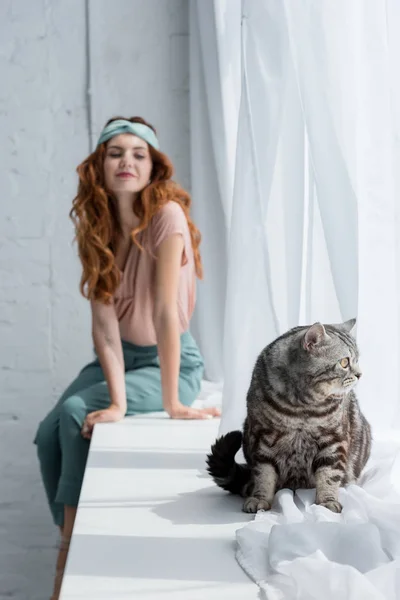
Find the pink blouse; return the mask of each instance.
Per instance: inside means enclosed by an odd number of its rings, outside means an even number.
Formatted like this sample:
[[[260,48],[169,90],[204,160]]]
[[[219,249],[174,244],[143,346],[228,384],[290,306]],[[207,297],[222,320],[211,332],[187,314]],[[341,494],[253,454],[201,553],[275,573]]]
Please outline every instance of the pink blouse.
[[[184,242],[184,248],[179,282],[178,299],[178,307],[180,327],[180,332],[184,333],[188,328],[194,309],[196,297],[195,272],[194,256],[188,224],[182,208],[177,202],[170,201],[160,209],[152,219],[147,229],[138,235],[138,240],[143,247],[143,252],[133,243],[129,251],[120,284],[114,296],[114,302],[122,339],[140,346],[156,345],[156,334],[153,320],[155,275],[157,247],[171,235],[178,234],[182,235]]]

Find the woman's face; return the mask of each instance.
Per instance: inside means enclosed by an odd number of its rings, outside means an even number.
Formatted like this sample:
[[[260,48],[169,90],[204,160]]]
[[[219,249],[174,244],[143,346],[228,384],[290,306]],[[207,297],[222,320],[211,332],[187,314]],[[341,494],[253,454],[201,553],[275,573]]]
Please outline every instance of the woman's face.
[[[124,133],[110,139],[106,148],[106,154],[104,162],[104,172],[106,187],[117,195],[125,192],[137,193],[144,189],[148,184],[150,179],[153,165],[148,144],[140,138],[128,133]]]

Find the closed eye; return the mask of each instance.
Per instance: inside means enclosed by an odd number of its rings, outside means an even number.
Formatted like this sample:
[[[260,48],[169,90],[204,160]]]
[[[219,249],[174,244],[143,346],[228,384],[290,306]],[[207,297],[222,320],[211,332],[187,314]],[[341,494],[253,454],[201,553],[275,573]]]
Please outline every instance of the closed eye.
[[[123,155],[120,153],[110,153],[108,156],[112,158],[119,158]],[[140,154],[136,154],[135,157],[138,160],[143,160],[147,157],[145,156]]]

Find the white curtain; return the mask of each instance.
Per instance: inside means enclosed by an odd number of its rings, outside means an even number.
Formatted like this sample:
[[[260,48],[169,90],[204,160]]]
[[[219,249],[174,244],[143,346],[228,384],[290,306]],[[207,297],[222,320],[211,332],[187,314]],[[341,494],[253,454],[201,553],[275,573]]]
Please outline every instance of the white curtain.
[[[352,1],[308,0],[279,2],[275,0],[244,0],[242,4],[242,79],[232,212],[228,250],[228,270],[224,336],[224,387],[222,432],[241,427],[245,412],[245,398],[254,362],[259,351],[277,335],[298,323],[335,322],[357,316],[363,375],[359,388],[360,403],[377,432],[400,425],[400,393],[398,377],[400,332],[398,314],[400,308],[398,203],[399,179],[399,77],[396,68],[399,10],[398,3]]]
[[[400,379],[400,218],[400,75],[397,62],[400,55],[400,3],[396,0],[242,0],[241,65],[240,107],[236,123],[232,112],[222,128],[221,101],[213,103],[225,74],[221,68],[217,86],[215,65],[222,52],[215,40],[221,33],[203,23],[203,36],[199,38],[208,99],[202,109],[208,120],[208,145],[212,139],[212,169],[227,172],[226,132],[237,127],[236,156],[232,189],[218,177],[220,210],[224,213],[227,245],[224,273],[226,284],[224,329],[222,334],[224,387],[221,432],[241,427],[246,411],[245,400],[254,362],[263,347],[291,326],[319,321],[331,323],[357,316],[363,376],[357,389],[361,405],[374,430],[373,455],[359,483],[339,491],[344,510],[340,516],[314,504],[313,490],[282,490],[276,495],[273,510],[257,514],[255,520],[237,531],[237,559],[247,573],[259,584],[264,599],[341,598],[345,600],[400,600],[398,577],[400,565]],[[206,0],[196,6],[215,15],[222,6],[227,23],[230,3]],[[210,197],[203,197],[198,186],[197,206],[203,206],[205,232],[210,225]],[[192,129],[193,148],[206,135]],[[212,264],[212,274],[218,280],[219,262]],[[203,329],[209,343],[212,339],[211,329]],[[202,177],[209,182],[203,161]],[[221,117],[211,125],[211,115]],[[211,30],[215,44],[207,37]]]
[[[190,0],[190,96],[191,118],[191,172],[193,207],[192,213],[203,237],[201,249],[205,275],[204,281],[199,284],[197,306],[193,321],[193,330],[205,359],[206,378],[212,381],[223,381],[223,347],[227,268],[227,250],[233,193],[238,115],[241,89],[240,82],[241,57],[240,46],[241,0]]]

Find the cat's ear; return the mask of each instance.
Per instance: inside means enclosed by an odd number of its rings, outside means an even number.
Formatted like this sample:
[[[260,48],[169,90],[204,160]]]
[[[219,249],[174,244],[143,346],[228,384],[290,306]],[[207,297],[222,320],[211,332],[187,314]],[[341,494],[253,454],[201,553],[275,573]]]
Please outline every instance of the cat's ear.
[[[303,346],[305,350],[310,351],[315,347],[320,344],[328,338],[324,327],[321,323],[317,322],[308,329],[304,337],[303,342]]]
[[[341,324],[341,328],[348,333],[353,334],[355,333],[356,323],[356,318],[353,318]]]
[[[355,336],[356,328],[356,318],[354,318],[349,320],[342,323],[336,324],[334,326],[335,328],[344,332],[349,333]]]

